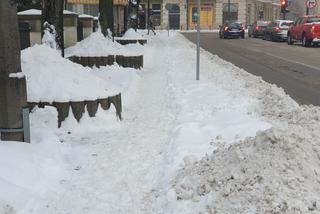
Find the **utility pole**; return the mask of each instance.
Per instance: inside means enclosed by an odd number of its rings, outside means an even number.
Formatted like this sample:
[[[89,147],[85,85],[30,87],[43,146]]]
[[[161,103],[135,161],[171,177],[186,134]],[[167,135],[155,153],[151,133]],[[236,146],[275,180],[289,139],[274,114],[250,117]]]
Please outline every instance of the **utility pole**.
[[[22,112],[22,108],[27,106],[27,101],[26,82],[25,77],[21,76],[21,78],[11,76],[16,73],[20,73],[21,69],[20,48],[18,27],[17,6],[15,2],[11,0],[1,0],[0,3],[0,129],[19,129],[23,127]],[[10,141],[23,141],[24,139],[23,133],[19,132],[1,132],[1,140]]]

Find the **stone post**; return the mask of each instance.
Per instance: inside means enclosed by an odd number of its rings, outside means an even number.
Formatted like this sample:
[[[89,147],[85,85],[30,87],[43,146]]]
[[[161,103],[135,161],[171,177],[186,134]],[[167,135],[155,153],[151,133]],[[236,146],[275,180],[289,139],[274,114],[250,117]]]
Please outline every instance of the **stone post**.
[[[22,128],[22,107],[27,107],[26,81],[24,76],[16,75],[21,78],[16,77],[10,78],[8,75],[21,72],[20,48],[18,26],[17,7],[13,0],[1,0],[0,3],[0,128],[5,129]],[[1,140],[16,141],[23,141],[23,133],[1,133]]]

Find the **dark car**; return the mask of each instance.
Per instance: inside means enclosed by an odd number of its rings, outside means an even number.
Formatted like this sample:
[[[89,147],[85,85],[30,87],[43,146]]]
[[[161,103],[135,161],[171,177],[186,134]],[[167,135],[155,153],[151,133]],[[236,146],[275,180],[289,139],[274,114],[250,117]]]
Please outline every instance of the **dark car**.
[[[219,35],[219,36],[221,39],[230,38],[245,38],[245,32],[243,27],[241,23],[236,21],[231,21],[233,22],[226,22],[224,25],[220,26]]]
[[[287,39],[287,35],[289,27],[293,24],[293,21],[287,20],[277,20],[272,22],[264,29],[264,33],[263,38],[267,40],[274,41],[286,41]]]
[[[257,21],[255,22],[251,25],[249,26],[248,33],[249,37],[255,37],[253,38],[263,37],[264,33],[264,29],[270,24],[270,21]]]

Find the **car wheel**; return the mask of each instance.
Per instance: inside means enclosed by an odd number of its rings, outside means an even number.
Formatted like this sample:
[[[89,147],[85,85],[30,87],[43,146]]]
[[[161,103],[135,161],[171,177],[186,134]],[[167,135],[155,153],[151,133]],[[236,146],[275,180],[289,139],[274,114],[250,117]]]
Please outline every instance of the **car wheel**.
[[[288,45],[292,45],[294,43],[290,34],[288,34],[287,39],[287,43]]]
[[[274,42],[276,41],[273,35],[274,34],[271,34],[270,39],[273,43]]]
[[[302,45],[305,47],[309,47],[311,42],[307,39],[305,35],[303,35],[302,38]]]

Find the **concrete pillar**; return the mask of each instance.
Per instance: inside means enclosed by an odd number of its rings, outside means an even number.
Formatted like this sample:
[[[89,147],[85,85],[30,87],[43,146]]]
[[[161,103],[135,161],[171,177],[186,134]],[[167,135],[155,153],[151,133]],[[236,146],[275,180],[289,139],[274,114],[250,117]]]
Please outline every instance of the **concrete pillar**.
[[[18,128],[22,128],[22,107],[27,107],[26,81],[24,77],[20,78],[11,78],[8,76],[12,73],[16,73],[21,72],[20,49],[17,14],[16,4],[8,0],[1,0],[0,3],[0,128],[7,129]],[[1,133],[1,140],[23,141],[23,133]]]
[[[247,13],[247,8],[246,1],[239,1],[238,6],[238,20],[245,25],[246,25],[246,18],[248,14]]]
[[[216,6],[216,14],[215,12],[216,18],[216,27],[215,25],[216,29],[218,26],[224,24],[222,23],[223,21],[223,3],[221,2],[218,3],[217,1]]]

